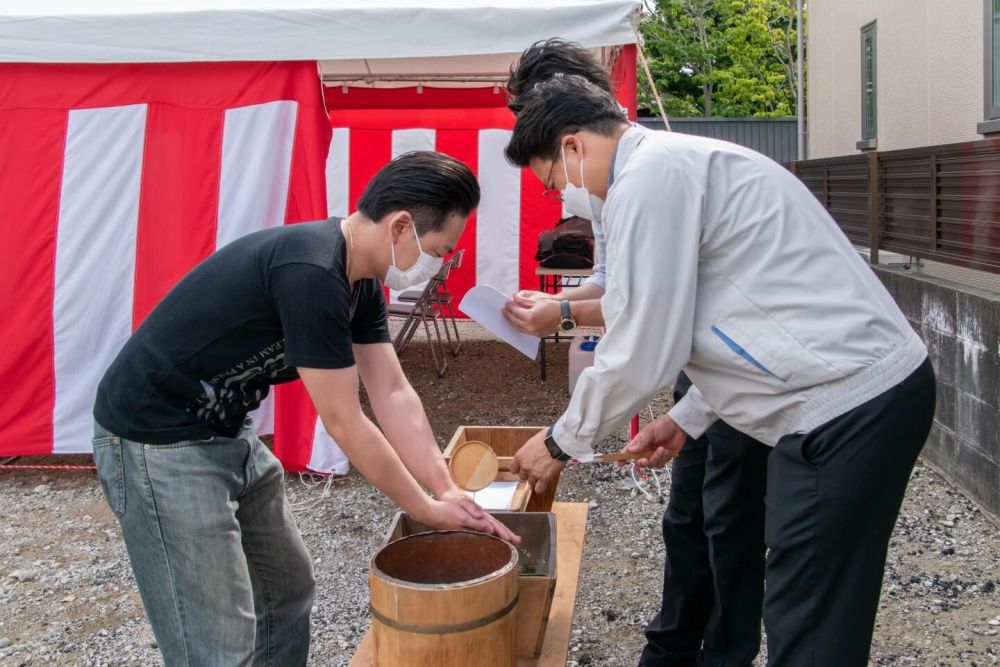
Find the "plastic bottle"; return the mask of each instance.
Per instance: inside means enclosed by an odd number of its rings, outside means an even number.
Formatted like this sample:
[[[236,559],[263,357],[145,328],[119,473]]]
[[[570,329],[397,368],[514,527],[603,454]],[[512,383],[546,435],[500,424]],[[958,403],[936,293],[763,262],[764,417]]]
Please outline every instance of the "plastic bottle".
[[[579,376],[583,370],[593,365],[596,348],[601,336],[593,335],[577,335],[572,339],[569,352],[569,393],[572,394]]]

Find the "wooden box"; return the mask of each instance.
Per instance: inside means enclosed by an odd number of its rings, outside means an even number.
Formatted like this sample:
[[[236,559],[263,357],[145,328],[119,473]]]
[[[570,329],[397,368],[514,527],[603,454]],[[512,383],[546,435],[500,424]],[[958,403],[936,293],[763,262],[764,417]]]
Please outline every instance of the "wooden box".
[[[518,546],[520,572],[518,580],[519,600],[516,610],[516,638],[518,658],[538,657],[542,647],[556,584],[556,546],[557,542],[555,515],[549,512],[527,512],[497,511],[490,513],[521,537],[523,542]],[[414,520],[404,512],[398,512],[385,539],[386,544],[413,534],[434,530]]]
[[[509,465],[517,451],[533,436],[546,428],[541,426],[514,427],[498,426],[477,426],[460,426],[443,452],[445,459],[450,460],[451,454],[459,445],[471,440],[482,441],[492,448],[499,458],[500,470],[497,480],[515,481],[519,477],[509,472]],[[508,509],[516,511],[541,512],[550,512],[558,483],[558,477],[546,490],[543,494],[536,494],[526,482],[521,482]]]

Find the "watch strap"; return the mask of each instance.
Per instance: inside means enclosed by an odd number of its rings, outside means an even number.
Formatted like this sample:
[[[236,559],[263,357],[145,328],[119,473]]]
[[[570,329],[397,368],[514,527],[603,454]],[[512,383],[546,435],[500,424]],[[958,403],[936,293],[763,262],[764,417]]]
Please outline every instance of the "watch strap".
[[[569,461],[572,457],[561,450],[555,440],[552,434],[553,434],[554,426],[550,426],[548,430],[544,441],[547,449],[551,457],[556,460],[563,462]]]
[[[560,303],[561,315],[563,319],[568,319],[573,320],[573,318],[569,300],[561,300]]]

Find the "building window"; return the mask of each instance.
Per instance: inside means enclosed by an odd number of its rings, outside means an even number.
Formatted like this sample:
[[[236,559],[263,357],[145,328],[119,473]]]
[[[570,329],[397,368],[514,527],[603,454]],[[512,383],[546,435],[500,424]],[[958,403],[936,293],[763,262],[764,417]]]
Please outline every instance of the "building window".
[[[861,69],[862,135],[861,140],[857,144],[857,149],[869,149],[877,147],[877,62],[876,23],[872,22],[861,28]]]
[[[984,122],[977,128],[979,133],[984,134],[995,132],[1000,132],[1000,0],[984,0],[984,58],[983,62],[984,78]]]

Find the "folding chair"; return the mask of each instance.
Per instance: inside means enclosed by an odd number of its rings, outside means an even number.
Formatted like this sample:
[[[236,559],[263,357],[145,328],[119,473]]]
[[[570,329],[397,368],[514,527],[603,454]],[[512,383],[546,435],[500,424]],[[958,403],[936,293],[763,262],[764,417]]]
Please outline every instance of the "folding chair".
[[[457,356],[461,347],[461,341],[452,303],[453,295],[448,291],[446,282],[447,273],[432,296],[435,307],[440,311],[449,349],[453,356]],[[398,297],[399,302],[414,303],[422,294],[422,290],[412,289],[402,292]],[[465,250],[463,249],[454,253],[449,260],[451,269],[460,268]],[[449,319],[451,323],[451,330],[449,330],[448,323]],[[451,335],[452,331],[454,335],[454,342]]]
[[[442,311],[437,307],[434,296],[446,279],[451,267],[451,260],[443,263],[438,273],[430,279],[413,302],[390,303],[387,310],[390,317],[400,317],[405,319],[393,342],[397,355],[402,355],[417,329],[422,322],[435,366],[440,378],[444,375],[448,364],[437,320],[443,317]],[[433,323],[434,335],[430,334]],[[447,323],[445,329],[447,334]]]

